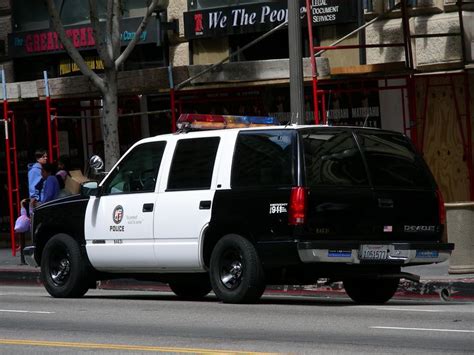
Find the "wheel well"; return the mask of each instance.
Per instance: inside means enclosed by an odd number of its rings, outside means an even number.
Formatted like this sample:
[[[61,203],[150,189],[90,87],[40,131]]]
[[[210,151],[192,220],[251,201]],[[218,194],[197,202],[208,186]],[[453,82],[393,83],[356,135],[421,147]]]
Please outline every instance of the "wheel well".
[[[255,240],[251,233],[240,230],[220,231],[213,231],[209,227],[205,232],[203,238],[204,242],[203,249],[203,258],[204,264],[208,269],[210,265],[210,260],[212,252],[217,242],[225,236],[231,234],[239,235],[245,238],[255,245]]]
[[[63,234],[67,235],[76,240],[79,241],[73,234],[67,231],[62,230],[58,228],[51,228],[47,227],[42,229],[36,234],[35,251],[35,258],[38,265],[41,265],[41,260],[43,251],[45,246],[49,240],[53,237],[58,234]],[[81,250],[82,246],[80,242]]]

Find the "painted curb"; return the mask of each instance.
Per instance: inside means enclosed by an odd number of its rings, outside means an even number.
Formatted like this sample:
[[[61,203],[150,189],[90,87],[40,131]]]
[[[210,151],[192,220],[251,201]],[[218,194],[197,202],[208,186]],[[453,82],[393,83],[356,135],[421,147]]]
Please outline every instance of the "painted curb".
[[[474,301],[474,279],[471,278],[460,279],[422,280],[418,283],[410,281],[401,281],[399,288],[394,298],[417,299],[431,299],[447,301]],[[347,297],[341,281],[327,285],[323,283],[314,285],[299,286],[291,285],[272,285],[268,286],[265,292],[266,294],[281,295],[335,297]],[[97,288],[105,290],[128,290],[145,291],[172,292],[166,284],[155,282],[139,281],[132,279],[118,279],[116,280],[97,281]],[[19,286],[23,285],[30,286],[41,286],[40,273],[35,269],[16,270],[0,268],[0,285]]]

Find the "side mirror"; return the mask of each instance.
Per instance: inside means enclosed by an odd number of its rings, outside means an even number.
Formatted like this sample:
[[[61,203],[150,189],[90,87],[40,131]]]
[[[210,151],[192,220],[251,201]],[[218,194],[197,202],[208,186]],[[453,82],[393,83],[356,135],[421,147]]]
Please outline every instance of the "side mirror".
[[[98,171],[103,169],[104,167],[104,163],[101,157],[97,155],[93,155],[89,160],[89,166],[97,172]]]
[[[100,188],[97,181],[88,181],[83,183],[82,182],[80,189],[80,194],[83,196],[99,196],[100,194]]]

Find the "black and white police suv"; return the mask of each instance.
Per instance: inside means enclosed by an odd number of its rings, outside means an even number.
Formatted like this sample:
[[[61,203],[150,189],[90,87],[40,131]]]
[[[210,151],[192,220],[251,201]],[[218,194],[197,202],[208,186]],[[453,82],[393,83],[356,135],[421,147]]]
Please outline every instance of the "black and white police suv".
[[[32,226],[34,245],[25,250],[31,262],[40,265],[44,286],[53,297],[80,297],[96,285],[96,281],[123,277],[168,283],[172,291],[182,298],[198,299],[213,290],[218,299],[230,303],[245,303],[258,301],[267,285],[314,284],[320,279],[343,282],[346,292],[354,301],[364,303],[384,303],[394,296],[401,278],[413,279],[417,276],[401,272],[401,266],[442,262],[448,258],[454,246],[446,242],[444,235],[445,213],[442,197],[426,164],[403,134],[383,130],[351,127],[305,126],[262,126],[264,118],[219,117],[216,123],[207,115],[188,115],[181,119],[188,123],[188,128],[179,133],[144,139],[133,145],[101,182],[87,182],[83,193],[42,205],[35,210]],[[196,126],[218,128],[223,125],[228,127],[247,125],[256,127],[246,128],[191,131]]]

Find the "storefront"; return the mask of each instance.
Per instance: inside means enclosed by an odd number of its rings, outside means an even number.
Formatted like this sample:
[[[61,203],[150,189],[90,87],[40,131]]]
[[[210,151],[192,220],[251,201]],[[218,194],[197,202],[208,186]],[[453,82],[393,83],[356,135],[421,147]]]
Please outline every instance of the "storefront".
[[[71,168],[85,170],[85,162],[92,153],[102,153],[103,146],[100,121],[102,106],[99,92],[85,90],[79,95],[63,95],[62,91],[70,91],[70,80],[82,76],[77,66],[70,58],[59,41],[57,33],[50,28],[49,16],[43,2],[27,0],[19,0],[12,3],[13,21],[13,32],[8,34],[8,53],[14,64],[14,83],[30,82],[31,92],[23,92],[19,89],[9,97],[8,107],[15,122],[19,191],[21,198],[28,196],[27,175],[27,165],[35,160],[34,153],[37,148],[48,148],[47,112],[44,93],[40,87],[45,87],[42,80],[44,71],[50,80],[55,80],[57,84],[51,86],[51,115],[57,123],[59,150],[60,155],[65,154],[71,158]],[[76,48],[80,51],[89,67],[97,73],[101,73],[104,65],[98,57],[90,23],[88,19],[89,14],[87,0],[82,0],[69,4],[65,0],[61,17],[67,34]],[[162,21],[166,17],[158,15],[151,17],[134,50],[120,71],[136,71],[167,66],[167,46]],[[122,153],[136,141],[143,137],[142,125],[149,125],[140,115],[133,115],[142,110],[142,98],[123,89],[119,98],[120,114],[125,116],[119,119],[120,140]],[[124,4],[124,13],[120,25],[122,48],[132,40],[144,14],[143,1],[127,0]],[[0,187],[0,232],[9,231],[8,185],[5,165],[6,159],[4,138],[0,147]],[[105,16],[104,8],[99,8],[99,17]]]

